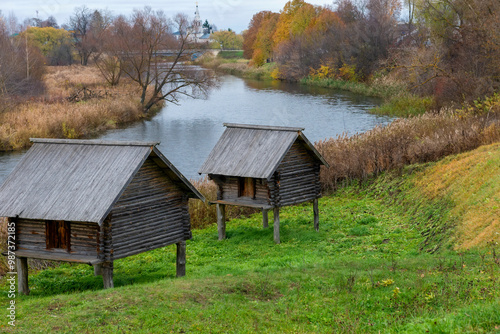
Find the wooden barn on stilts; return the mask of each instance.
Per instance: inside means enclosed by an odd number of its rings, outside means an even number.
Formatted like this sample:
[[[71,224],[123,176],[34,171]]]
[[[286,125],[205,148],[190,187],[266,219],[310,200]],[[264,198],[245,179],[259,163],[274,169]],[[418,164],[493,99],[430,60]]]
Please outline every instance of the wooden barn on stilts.
[[[113,142],[85,140],[33,139],[34,143],[0,188],[0,215],[15,223],[15,251],[18,275],[18,288],[20,293],[29,294],[27,258],[32,258],[92,264],[96,274],[102,274],[105,289],[113,287],[113,261],[139,253],[173,244],[177,245],[177,276],[185,276],[186,240],[191,238],[190,221],[188,206],[188,198],[205,199],[182,174],[168,161],[156,147],[157,143],[127,142]]]
[[[303,134],[304,128],[280,127],[238,124],[223,124],[227,128],[200,169],[199,174],[206,174],[218,185],[217,200],[213,202],[217,205],[217,213],[219,241],[226,237],[225,205],[233,205],[263,209],[263,226],[268,228],[268,210],[272,209],[274,213],[274,241],[280,244],[279,217],[279,207],[312,201],[314,214],[314,226],[317,231],[319,227],[318,199],[321,195],[321,187],[319,177],[321,164],[328,167],[328,163],[324,159]]]

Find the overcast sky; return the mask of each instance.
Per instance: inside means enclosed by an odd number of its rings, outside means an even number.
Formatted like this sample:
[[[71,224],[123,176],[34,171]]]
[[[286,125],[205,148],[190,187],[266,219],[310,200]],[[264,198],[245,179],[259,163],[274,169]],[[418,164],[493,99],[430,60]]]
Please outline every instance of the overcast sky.
[[[197,1],[176,1],[170,0],[156,1],[106,0],[97,1],[93,0],[83,1],[55,0],[0,0],[0,9],[5,17],[12,12],[17,16],[20,22],[29,17],[36,17],[38,12],[38,18],[43,20],[52,15],[60,25],[66,23],[76,7],[84,5],[92,9],[108,9],[115,15],[122,14],[129,15],[134,8],[142,8],[147,5],[155,9],[161,9],[169,16],[173,16],[177,13],[181,12],[193,17]],[[282,9],[287,1],[281,0],[199,0],[199,7],[200,15],[203,21],[207,19],[221,29],[231,28],[237,32],[240,32],[248,27],[249,22],[254,14],[263,10],[268,10],[277,12]],[[316,5],[331,5],[333,0],[306,0],[306,2]]]

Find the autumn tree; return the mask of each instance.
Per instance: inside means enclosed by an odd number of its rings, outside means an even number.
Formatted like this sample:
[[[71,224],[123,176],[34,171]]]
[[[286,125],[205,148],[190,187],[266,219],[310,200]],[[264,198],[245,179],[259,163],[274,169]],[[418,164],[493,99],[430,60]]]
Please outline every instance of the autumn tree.
[[[27,36],[34,46],[38,47],[42,54],[46,57],[47,61],[50,65],[68,65],[72,63],[71,44],[71,34],[67,31],[63,29],[58,29],[51,27],[37,28],[39,27],[30,27],[21,35],[27,34]]]
[[[237,34],[233,31],[217,31],[212,34],[212,39],[220,46],[222,50],[238,50],[242,49],[243,45],[243,37]]]
[[[276,60],[279,65],[279,69],[281,78],[294,81],[307,76],[311,69],[317,68],[321,66],[328,66],[333,72],[338,67],[342,65],[342,45],[344,33],[344,25],[336,13],[327,8],[315,8],[315,16],[309,19],[309,23],[302,33],[294,36],[288,41],[284,41],[278,45],[275,51],[276,56]]]
[[[499,88],[500,84],[500,3],[496,0],[446,0],[440,1],[420,0],[415,7],[415,25],[426,31],[427,38],[411,48],[405,47],[396,50],[394,59],[401,76],[405,78],[411,88],[417,92],[436,95],[437,104],[444,104],[453,101],[470,101],[479,97],[491,94]]]
[[[141,90],[140,101],[145,112],[163,101],[177,103],[181,95],[193,97],[205,94],[214,83],[214,77],[207,71],[202,71],[194,67],[185,66],[180,62],[189,59],[189,27],[191,23],[184,15],[177,15],[173,21],[169,20],[162,11],[153,11],[150,7],[146,7],[142,10],[135,10],[131,18],[127,20],[122,18],[115,20],[115,32],[113,36],[119,44],[121,67],[124,74],[139,85]],[[175,51],[167,61],[163,60],[161,52],[165,50]],[[172,35],[173,27],[181,33],[177,39]]]
[[[257,33],[253,47],[252,61],[256,66],[260,66],[264,64],[267,60],[273,58],[274,45],[273,41],[273,37],[275,33],[277,24],[280,16],[278,13],[267,12],[262,21],[259,29]]]
[[[278,23],[277,21],[276,29],[273,35],[273,41],[274,45],[278,45],[282,42],[290,39],[292,25],[294,18],[296,14],[302,7],[307,5],[312,6],[307,4],[302,0],[291,0],[286,3],[283,9],[280,13]]]
[[[27,98],[36,94],[43,89],[41,82],[45,67],[43,63],[43,57],[40,53],[37,48],[32,45],[29,39],[19,36],[16,38],[11,38],[8,29],[2,16],[0,14],[0,111],[9,106],[7,102],[13,97],[20,98]]]
[[[273,14],[272,12],[268,11],[262,11],[253,15],[248,27],[243,36],[244,38],[242,47],[244,52],[243,54],[246,59],[250,59],[253,57],[254,49],[254,45],[259,31],[263,22],[263,21],[267,20],[269,16]]]
[[[85,6],[75,8],[74,13],[70,18],[69,26],[73,34],[74,46],[80,57],[80,61],[82,65],[87,65],[92,56],[96,59],[102,51],[103,35],[110,24],[112,19],[110,14],[106,12],[96,10],[92,10]]]

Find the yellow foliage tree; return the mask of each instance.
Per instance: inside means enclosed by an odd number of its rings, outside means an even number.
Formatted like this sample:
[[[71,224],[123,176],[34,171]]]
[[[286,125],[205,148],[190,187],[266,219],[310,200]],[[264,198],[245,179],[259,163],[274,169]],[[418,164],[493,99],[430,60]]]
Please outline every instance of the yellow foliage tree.
[[[291,0],[285,4],[284,9],[280,12],[279,20],[277,24],[275,33],[273,35],[273,40],[275,46],[282,42],[290,39],[291,29],[292,24],[294,17],[301,7],[308,5],[302,0]]]

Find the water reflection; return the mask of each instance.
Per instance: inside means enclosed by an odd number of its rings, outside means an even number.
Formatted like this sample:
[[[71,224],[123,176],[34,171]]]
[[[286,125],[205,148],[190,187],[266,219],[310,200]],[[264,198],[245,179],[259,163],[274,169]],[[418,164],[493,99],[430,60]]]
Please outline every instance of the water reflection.
[[[224,130],[222,123],[244,123],[253,124],[304,127],[306,136],[312,141],[333,137],[345,132],[350,134],[367,131],[378,124],[387,124],[391,118],[368,114],[367,110],[378,104],[379,100],[350,93],[335,91],[318,87],[311,87],[275,81],[268,82],[245,80],[232,76],[222,76],[220,88],[212,91],[206,100],[183,98],[180,105],[169,105],[151,120],[137,123],[129,127],[110,131],[100,138],[104,139],[148,141],[161,141],[160,149],[187,178],[199,178],[197,171]],[[0,182],[7,175],[21,157],[20,153],[0,155]]]

